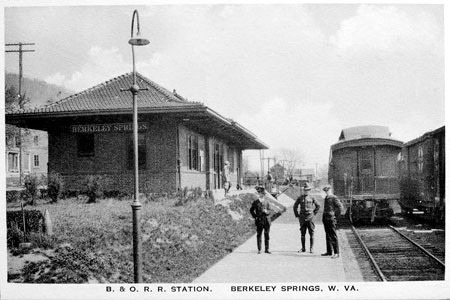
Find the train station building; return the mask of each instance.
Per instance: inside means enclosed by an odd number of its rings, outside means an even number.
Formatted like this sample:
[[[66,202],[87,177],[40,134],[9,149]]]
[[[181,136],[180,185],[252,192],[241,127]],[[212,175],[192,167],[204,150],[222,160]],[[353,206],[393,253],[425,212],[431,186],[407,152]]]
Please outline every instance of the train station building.
[[[191,188],[200,187],[203,191],[222,188],[221,170],[225,161],[230,161],[231,179],[234,186],[240,182],[242,166],[242,151],[250,149],[265,149],[269,148],[251,132],[233,120],[225,117],[201,103],[186,100],[175,92],[171,92],[138,73],[137,81],[142,89],[138,96],[138,158],[140,182],[140,190],[147,192],[169,192],[186,187]],[[131,87],[133,80],[133,73],[128,73],[43,107],[6,114],[6,123],[22,127],[46,131],[48,135],[48,172],[60,173],[65,178],[65,188],[69,190],[77,190],[88,175],[101,175],[102,190],[132,192],[134,177],[132,123],[132,93],[120,91]]]

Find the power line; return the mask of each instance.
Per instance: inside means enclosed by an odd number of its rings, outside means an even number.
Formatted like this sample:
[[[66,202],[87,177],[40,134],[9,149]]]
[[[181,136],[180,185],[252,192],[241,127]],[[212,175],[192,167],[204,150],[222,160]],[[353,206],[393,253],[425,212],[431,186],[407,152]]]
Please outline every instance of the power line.
[[[267,163],[268,171],[270,171],[270,167],[269,163],[270,165],[270,160],[274,160],[274,165],[276,161],[276,157],[265,157],[267,158],[262,158],[262,160],[267,160]]]
[[[35,52],[35,50],[33,49],[23,49],[23,46],[27,46],[36,45],[33,43],[24,43],[18,42],[20,43],[9,43],[5,44],[6,47],[17,46],[18,46],[18,49],[10,50],[5,50],[5,52],[10,53],[19,53],[19,89],[18,93],[19,99],[19,106],[22,110],[25,99],[21,99],[22,97],[22,93],[21,89],[22,85],[22,77],[23,69],[22,65],[23,55],[24,52]]]
[[[19,53],[19,88],[18,86],[19,109],[23,109],[24,104],[25,100],[25,97],[22,97],[22,75],[23,71],[22,68],[23,52],[34,52],[34,49],[23,49],[23,46],[29,46],[36,45],[33,43],[24,43],[18,42],[20,43],[8,43],[4,45],[7,47],[18,46],[18,49],[10,50],[5,50],[5,52],[10,53]],[[19,162],[18,166],[19,172],[19,185],[22,185],[22,132],[19,126]]]
[[[71,65],[77,69],[84,66],[80,63],[76,62],[78,59],[78,61],[87,63],[86,59],[90,55],[84,55],[75,51],[70,47],[62,49],[58,48],[58,45],[49,46],[47,42],[42,44],[39,44],[38,48],[44,51],[42,53],[50,53],[53,58],[58,57],[64,61],[63,63],[67,65]],[[98,75],[98,76],[107,78],[108,74],[110,74],[111,70],[95,60],[89,61],[89,65],[94,65],[98,68],[90,69],[90,73]],[[10,28],[11,35],[16,37],[26,39],[25,35],[21,32]],[[67,88],[68,88],[64,83],[63,85]],[[48,34],[51,34],[47,29]],[[16,42],[15,45],[19,45]],[[22,43],[23,46],[26,43]],[[70,77],[67,79],[70,80]]]

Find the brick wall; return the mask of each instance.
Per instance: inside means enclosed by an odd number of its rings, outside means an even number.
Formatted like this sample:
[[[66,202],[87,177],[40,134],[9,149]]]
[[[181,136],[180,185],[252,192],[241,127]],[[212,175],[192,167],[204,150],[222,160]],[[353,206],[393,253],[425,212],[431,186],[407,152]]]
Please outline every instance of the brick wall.
[[[205,160],[208,158],[206,153],[207,149],[206,144],[207,139],[204,135],[199,134],[183,125],[180,125],[178,130],[179,140],[179,155],[181,164],[180,165],[180,169],[181,173],[180,175],[181,181],[180,185],[181,189],[186,188],[194,188],[199,187],[203,190],[207,190],[207,183],[206,185],[208,162],[206,161],[204,162],[205,166],[205,171],[197,170],[193,170],[189,169],[188,136],[192,135],[196,135],[198,138],[198,151],[204,151],[205,155]]]
[[[153,120],[142,120],[142,122],[149,122],[149,129],[145,132],[146,144],[146,169],[139,171],[140,190],[152,192],[167,192],[174,191],[178,188],[192,188],[199,187],[205,190],[214,188],[214,175],[221,176],[213,170],[213,159],[214,143],[224,144],[224,160],[227,160],[229,151],[233,151],[233,162],[234,168],[231,173],[231,178],[234,188],[237,183],[238,174],[237,170],[240,166],[240,150],[236,148],[229,148],[224,141],[201,135],[183,125],[179,125],[176,120],[161,118]],[[132,132],[100,133],[94,133],[94,155],[87,157],[79,156],[77,146],[77,134],[61,128],[59,132],[54,130],[49,132],[49,172],[58,172],[64,176],[66,189],[80,190],[87,175],[101,175],[101,185],[104,190],[115,190],[133,192],[134,188],[134,174],[128,163],[128,151],[132,136]],[[204,151],[205,170],[190,170],[188,164],[188,148],[187,137],[190,133],[198,136],[199,151]],[[180,174],[178,174],[177,162],[178,157],[180,161]]]
[[[103,189],[133,192],[134,188],[134,171],[128,167],[128,145],[132,138],[132,132],[118,133],[95,133],[94,138],[95,155],[88,157],[79,157],[77,150],[77,135],[67,131],[63,132],[51,131],[49,135],[49,171],[61,173],[65,179],[65,185],[67,189],[80,190],[87,175],[98,175],[102,176],[101,184]],[[146,159],[147,165],[146,170],[139,170],[139,176],[140,190],[149,192],[172,191],[176,190],[176,123],[164,120],[151,125],[149,129],[145,134],[147,149]]]

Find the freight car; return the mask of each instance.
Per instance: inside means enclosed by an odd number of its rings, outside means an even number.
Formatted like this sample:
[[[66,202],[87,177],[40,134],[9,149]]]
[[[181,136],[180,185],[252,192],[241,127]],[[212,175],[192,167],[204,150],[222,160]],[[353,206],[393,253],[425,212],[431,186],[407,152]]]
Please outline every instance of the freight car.
[[[398,161],[400,173],[400,199],[399,203],[403,213],[410,215],[413,214],[421,214],[427,219],[433,220],[442,225],[444,221],[445,203],[445,125],[435,130],[428,132],[421,136],[413,140],[406,143],[403,148]]]
[[[400,196],[399,187],[397,158],[401,151],[403,143],[392,138],[388,128],[384,126],[358,126],[342,130],[338,142],[332,145],[330,151],[329,172],[328,176],[335,195],[341,199],[346,209],[346,215],[354,222],[372,222],[376,220],[390,218],[393,214],[392,203],[398,201]]]

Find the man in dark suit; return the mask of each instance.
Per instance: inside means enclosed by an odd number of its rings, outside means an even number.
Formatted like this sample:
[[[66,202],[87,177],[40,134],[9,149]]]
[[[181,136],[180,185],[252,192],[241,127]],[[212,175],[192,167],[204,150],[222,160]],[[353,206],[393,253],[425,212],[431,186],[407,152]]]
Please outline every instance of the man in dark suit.
[[[299,219],[301,236],[301,241],[302,247],[299,252],[306,252],[305,242],[306,244],[306,231],[308,231],[310,238],[310,253],[313,253],[314,241],[314,232],[315,228],[314,217],[318,212],[320,208],[320,205],[317,200],[313,197],[309,195],[311,188],[308,183],[305,183],[304,188],[303,187],[304,193],[299,197],[298,197],[293,207],[295,217]],[[298,208],[300,205],[300,211]]]
[[[343,210],[343,205],[337,197],[331,193],[331,186],[327,185],[322,189],[326,192],[326,196],[324,201],[323,222],[326,235],[326,242],[327,252],[321,255],[324,256],[332,256],[332,258],[339,258],[339,245],[336,230],[336,226],[337,222],[336,217],[338,217],[342,214]]]
[[[258,194],[258,198],[252,203],[250,210],[251,215],[255,219],[255,223],[257,231],[257,242],[258,254],[262,253],[261,252],[261,240],[263,229],[264,231],[265,253],[272,254],[269,250],[269,239],[271,216],[271,211],[270,204],[268,200],[265,196],[265,189],[261,186],[254,187],[256,188]]]

